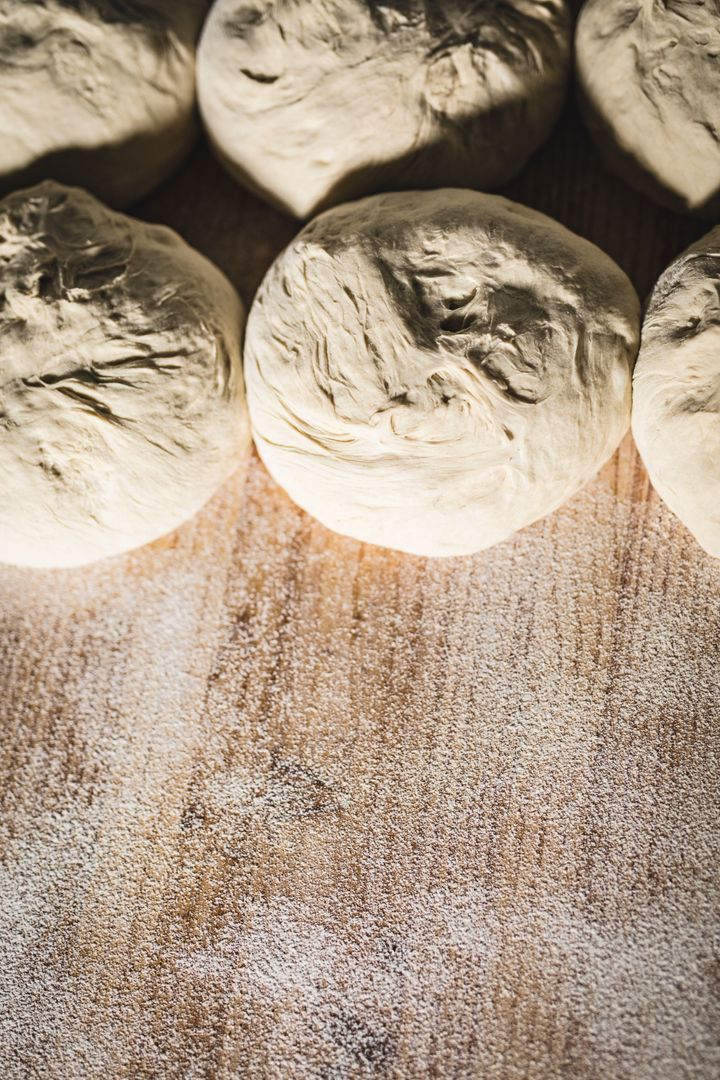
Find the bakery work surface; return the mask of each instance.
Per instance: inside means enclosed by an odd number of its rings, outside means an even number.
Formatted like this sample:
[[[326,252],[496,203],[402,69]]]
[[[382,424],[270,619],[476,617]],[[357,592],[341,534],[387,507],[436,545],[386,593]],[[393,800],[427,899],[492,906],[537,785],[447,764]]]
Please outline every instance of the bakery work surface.
[[[280,1080],[438,1077],[489,1080],[714,1080],[720,1072],[720,571],[653,493],[629,436],[597,478],[560,511],[476,557],[435,561],[406,556],[334,536],[295,507],[254,457],[191,522],[166,539],[131,554],[69,572],[0,571],[0,832],[0,1067],[7,1080],[139,1077]],[[666,264],[708,226],[658,210],[604,171],[571,108],[549,143],[505,194],[555,217],[614,256],[644,297]],[[177,176],[132,212],[172,226],[225,271],[248,304],[268,264],[298,227],[233,184],[201,145]]]

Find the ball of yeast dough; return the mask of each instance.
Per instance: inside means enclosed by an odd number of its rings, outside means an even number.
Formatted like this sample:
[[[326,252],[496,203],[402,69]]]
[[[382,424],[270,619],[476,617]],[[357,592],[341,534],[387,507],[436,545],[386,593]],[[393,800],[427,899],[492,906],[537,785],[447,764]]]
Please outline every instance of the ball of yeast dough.
[[[459,555],[487,547],[556,508],[586,482],[612,453],[629,425],[631,370],[638,338],[638,300],[627,278],[605,254],[545,216],[501,198],[455,189],[375,196],[328,211],[308,225],[270,268],[248,318],[245,357],[250,416],[259,451],[271,473],[297,503],[334,530],[362,540],[423,555]]]
[[[720,226],[678,257],[660,278],[651,295],[643,324],[642,344],[634,376],[632,425],[634,437],[656,490],[709,553],[720,558]]]
[[[455,185],[492,189],[514,176],[549,133],[562,103],[569,60],[571,28],[565,0],[367,0],[216,0],[206,23],[198,51],[198,91],[201,114],[219,156],[235,176],[292,214],[303,217],[345,199],[382,189]]]
[[[113,205],[126,205],[138,199],[170,174],[189,149],[197,129],[194,118],[194,47],[207,0],[0,0],[0,191],[7,192],[48,178],[83,186]]]
[[[191,516],[244,458],[249,439],[240,357],[243,310],[234,289],[217,269],[167,228],[145,224],[108,210],[83,191],[47,183],[0,201],[0,561],[37,567],[72,566],[117,553],[160,537]]]
[[[715,216],[720,210],[720,7],[717,0],[587,0],[579,19],[576,37],[576,63],[581,96],[588,123],[609,165],[628,181],[650,197],[676,210]]]

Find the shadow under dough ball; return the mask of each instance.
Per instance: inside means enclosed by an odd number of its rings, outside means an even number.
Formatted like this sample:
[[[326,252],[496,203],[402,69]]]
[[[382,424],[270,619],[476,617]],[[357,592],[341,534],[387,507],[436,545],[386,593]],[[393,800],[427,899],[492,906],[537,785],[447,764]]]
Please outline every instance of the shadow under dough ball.
[[[650,198],[672,209],[714,218],[720,211],[720,0],[588,0],[579,17],[576,36],[576,65],[581,102],[588,125],[610,167]]]
[[[246,337],[245,364],[251,421],[259,451],[272,474],[297,503],[334,530],[365,541],[422,555],[461,555],[492,545],[559,506],[585,483],[610,456],[629,426],[631,372],[637,344],[640,303],[627,277],[603,252],[543,215],[502,198],[458,189],[380,195],[329,210],[307,226],[271,267],[250,312]]]
[[[720,558],[720,226],[679,256],[661,276],[650,297],[643,325],[642,344],[633,380],[633,434],[655,489],[708,553]]]
[[[217,153],[231,174],[282,208],[301,218],[346,199],[380,190],[455,185],[494,189],[514,176],[551,131],[562,104],[570,55],[571,21],[566,0],[321,0],[216,0],[206,23],[198,51],[198,91],[201,114]]]
[[[126,206],[137,200],[169,175],[189,150],[196,134],[194,51],[207,0],[0,0],[0,192],[4,193],[47,179],[83,186],[113,206]]]
[[[0,439],[0,561],[38,567],[78,565],[152,541],[187,520],[246,457],[249,434],[242,379],[240,339],[245,318],[238,296],[221,272],[166,227],[149,225],[108,210],[83,191],[46,183],[0,201],[0,384],[2,388]]]

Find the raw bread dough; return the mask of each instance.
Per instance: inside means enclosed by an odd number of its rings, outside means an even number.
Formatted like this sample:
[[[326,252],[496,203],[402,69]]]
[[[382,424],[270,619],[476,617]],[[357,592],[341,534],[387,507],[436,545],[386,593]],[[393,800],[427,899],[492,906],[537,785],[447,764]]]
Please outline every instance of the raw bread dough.
[[[424,555],[458,555],[485,548],[556,508],[586,482],[612,453],[629,425],[631,370],[637,347],[639,304],[631,284],[617,266],[597,248],[541,214],[503,199],[458,189],[378,195],[328,211],[305,228],[269,270],[249,316],[245,355],[248,402],[258,448],[271,473],[297,502],[331,528],[361,540]]]
[[[0,0],[0,188],[4,193],[48,178],[82,185],[113,205],[126,205],[139,198],[166,177],[188,151],[195,134],[194,103],[194,45],[208,0]]]
[[[117,553],[160,537],[191,516],[243,459],[249,440],[240,358],[240,338],[244,317],[239,298],[222,273],[167,228],[149,225],[108,210],[83,191],[46,183],[0,201],[0,491],[0,561],[32,566],[70,566]]]
[[[672,208],[712,216],[720,212],[720,0],[587,0],[577,26],[576,53],[580,91],[589,125],[610,165],[641,191]]]
[[[367,192],[397,188],[460,185],[492,189],[514,176],[550,132],[562,103],[569,61],[571,24],[565,0],[312,0],[216,0],[205,26],[198,51],[198,90],[201,113],[219,156],[235,176],[298,217]]]
[[[720,230],[719,226],[677,258],[660,278],[650,298],[643,326],[642,345],[634,376],[633,433],[655,489],[710,554],[720,558]]]

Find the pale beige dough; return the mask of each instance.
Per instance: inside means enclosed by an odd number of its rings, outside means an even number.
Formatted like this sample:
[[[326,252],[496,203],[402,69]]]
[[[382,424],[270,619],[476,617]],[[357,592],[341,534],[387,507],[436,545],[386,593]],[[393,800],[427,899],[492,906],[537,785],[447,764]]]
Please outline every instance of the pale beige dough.
[[[719,226],[678,257],[661,276],[650,298],[643,324],[641,349],[635,372],[632,423],[634,437],[656,490],[709,553],[720,558],[720,230]]]
[[[6,197],[0,208],[0,561],[38,567],[78,565],[155,540],[189,518],[246,457],[249,440],[240,355],[244,314],[235,290],[217,269],[167,228],[149,225],[108,210],[83,191],[49,183]]]
[[[324,207],[364,193],[398,188],[458,185],[489,189],[501,185],[517,173],[550,132],[562,104],[570,58],[571,18],[564,0],[324,0],[216,0],[205,26],[198,52],[198,92],[201,112],[212,142],[231,173],[291,213],[306,218]]]
[[[720,214],[720,0],[587,0],[577,24],[576,49],[578,82],[587,120],[609,164],[629,182],[654,199],[674,209],[714,217]]]
[[[196,133],[194,52],[196,40],[208,0],[0,0],[0,193],[48,179],[82,186],[112,205],[123,206],[136,201],[166,177],[188,152]]]
[[[460,555],[490,546],[557,507],[579,489],[610,456],[629,426],[631,371],[638,343],[639,303],[629,280],[598,248],[541,214],[503,199],[458,189],[378,195],[328,211],[309,224],[270,268],[249,315],[245,354],[249,407],[258,449],[270,472],[297,502],[331,528],[355,538],[417,554]]]

